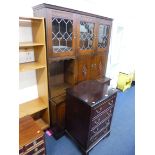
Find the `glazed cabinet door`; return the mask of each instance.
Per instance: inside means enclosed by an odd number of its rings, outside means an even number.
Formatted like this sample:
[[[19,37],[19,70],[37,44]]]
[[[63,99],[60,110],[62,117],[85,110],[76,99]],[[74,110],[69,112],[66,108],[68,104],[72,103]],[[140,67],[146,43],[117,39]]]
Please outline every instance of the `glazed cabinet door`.
[[[97,26],[97,51],[100,52],[105,52],[109,50],[110,38],[111,32],[112,22],[108,20],[102,19],[98,19]]]
[[[82,15],[77,15],[77,54],[79,55],[83,55],[93,53],[96,51],[96,23],[97,25],[96,21],[96,18],[91,17]]]
[[[47,10],[48,17],[46,18],[47,38],[47,45],[48,57],[71,57],[75,56],[75,41],[74,37],[75,33],[75,23],[74,14],[67,12],[63,11],[59,11],[50,9]]]

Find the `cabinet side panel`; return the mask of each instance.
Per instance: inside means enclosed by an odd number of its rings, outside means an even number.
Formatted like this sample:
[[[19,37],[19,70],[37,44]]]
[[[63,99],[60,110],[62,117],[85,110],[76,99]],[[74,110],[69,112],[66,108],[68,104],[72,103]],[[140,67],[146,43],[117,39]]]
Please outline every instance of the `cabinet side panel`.
[[[64,78],[65,82],[70,84],[73,85],[76,83],[76,76],[77,72],[76,74],[77,70],[76,67],[77,69],[77,65],[76,60],[67,60],[66,62],[65,60],[64,67]]]
[[[67,94],[66,111],[66,128],[69,133],[85,148],[87,147],[88,132],[89,128],[89,124],[90,110],[89,106],[85,104],[76,98],[72,96],[69,94]]]
[[[48,101],[48,87],[47,72],[47,68],[42,68],[44,69],[40,69],[36,71],[37,79],[38,93],[38,95],[47,106],[47,108],[49,104]],[[50,122],[49,120],[49,116],[48,112],[47,112],[44,118],[47,120],[45,121],[49,123]]]

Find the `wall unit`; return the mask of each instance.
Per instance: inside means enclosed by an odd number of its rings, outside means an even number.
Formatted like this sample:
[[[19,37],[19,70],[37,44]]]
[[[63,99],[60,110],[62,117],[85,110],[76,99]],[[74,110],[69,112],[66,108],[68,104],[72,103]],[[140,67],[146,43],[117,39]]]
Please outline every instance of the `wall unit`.
[[[110,37],[112,24],[112,19],[105,17],[92,14],[80,11],[70,9],[47,4],[41,4],[33,7],[34,16],[39,17],[45,17],[46,27],[47,53],[48,65],[49,88],[50,96],[51,125],[52,127],[56,126],[56,130],[61,128],[64,129],[65,112],[66,94],[66,89],[82,81],[94,79],[102,79],[104,81],[110,41]]]
[[[34,18],[20,17],[19,19],[20,37],[19,48],[19,52],[27,52],[31,49],[34,53],[34,61],[32,62],[19,63],[19,71],[21,72],[25,72],[33,70],[36,72],[36,76],[38,93],[38,98],[35,99],[24,103],[19,104],[19,118],[21,118],[25,116],[30,115],[34,118],[37,123],[41,128],[43,130],[48,128],[50,124],[49,110],[48,97],[48,86],[47,71],[46,54],[45,35],[44,18]],[[30,30],[32,36],[28,37],[25,36],[28,29]]]

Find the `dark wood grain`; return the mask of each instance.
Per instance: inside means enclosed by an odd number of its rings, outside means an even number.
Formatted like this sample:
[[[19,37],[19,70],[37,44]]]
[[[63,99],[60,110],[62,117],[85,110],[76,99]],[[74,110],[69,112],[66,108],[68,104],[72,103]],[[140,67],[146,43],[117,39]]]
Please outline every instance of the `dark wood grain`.
[[[44,8],[46,8],[58,10],[65,11],[69,12],[74,13],[85,15],[86,15],[99,18],[104,19],[106,19],[111,21],[114,19],[106,17],[105,17],[98,15],[85,12],[72,9],[68,8],[66,8],[54,5],[43,3],[44,4],[40,4],[38,5],[33,7],[33,10],[38,10]]]
[[[43,136],[43,132],[42,131],[35,122],[32,117],[28,116],[24,117],[19,120],[19,144],[22,146],[32,141],[41,136]]]
[[[67,89],[66,113],[66,133],[70,135],[76,142],[80,147],[83,151],[84,149],[86,154],[87,153],[102,139],[106,137],[110,134],[110,127],[112,119],[112,117],[115,105],[115,102],[117,94],[117,90],[115,89],[109,89],[109,82],[108,84],[109,79],[108,79],[104,81],[106,82],[100,82],[96,80],[91,80],[82,82],[71,88]]]
[[[49,91],[49,98],[51,107],[50,110],[51,124],[51,128],[55,127],[55,131],[57,131],[64,126],[65,122],[64,123],[65,117],[65,103],[66,97],[63,102],[56,102],[58,103],[53,102],[53,98],[58,97],[58,98],[65,94],[66,96],[66,89],[75,85],[83,81],[90,80],[94,80],[98,79],[99,83],[110,85],[110,80],[105,77],[108,55],[109,48],[112,23],[112,19],[105,17],[93,14],[62,7],[57,6],[44,3],[33,7],[34,16],[41,17],[45,18],[46,29],[45,27],[46,35],[47,58],[48,62],[48,75],[49,81],[48,85]],[[69,19],[73,21],[73,26],[72,47],[72,51],[59,52],[55,53],[53,50],[53,43],[57,41],[55,40],[52,41],[52,19],[53,17],[64,19]],[[81,21],[90,23],[94,23],[93,44],[92,49],[87,49],[81,50],[80,47],[81,40],[80,39],[80,23]],[[100,24],[104,24],[110,26],[110,32],[108,38],[108,45],[104,48],[98,48],[98,44],[99,26]],[[98,94],[95,98],[105,99]],[[86,97],[87,93],[83,92]],[[71,45],[71,42],[68,43]]]
[[[19,154],[23,154],[28,155],[36,153],[36,154],[40,152],[39,151],[43,152],[41,153],[42,155],[45,154],[45,145],[44,134],[43,132],[35,122],[31,116],[25,116],[19,120],[19,150]]]
[[[110,90],[108,89],[109,85],[105,84],[102,83],[96,80],[91,80],[87,81],[84,81],[80,83],[72,88],[69,88],[67,91],[68,93],[73,95],[74,96],[75,96],[81,100],[85,103],[93,107],[93,106],[97,104],[96,103],[106,99],[110,96],[116,93],[118,91],[115,89],[110,89]]]

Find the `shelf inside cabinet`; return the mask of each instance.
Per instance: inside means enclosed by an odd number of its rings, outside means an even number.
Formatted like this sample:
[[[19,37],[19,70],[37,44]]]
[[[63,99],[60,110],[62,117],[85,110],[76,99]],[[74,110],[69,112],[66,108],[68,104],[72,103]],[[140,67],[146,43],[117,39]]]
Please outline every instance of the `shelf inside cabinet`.
[[[38,119],[35,121],[39,127],[43,130],[47,130],[45,129],[49,128],[49,126],[44,120],[40,118],[41,119]]]
[[[20,42],[19,44],[19,48],[26,48],[38,46],[44,46],[45,44],[44,43],[40,43],[28,42]]]
[[[26,102],[22,104],[19,105],[19,118],[21,118],[28,115],[31,115],[47,108],[47,104],[43,102],[40,98],[39,98],[32,100],[28,102]]]
[[[64,83],[54,86],[51,87],[51,98],[61,95],[66,93],[66,89],[70,87],[71,85],[67,83]]]
[[[47,67],[45,66],[47,65],[44,65],[38,62],[29,62],[31,63],[26,63],[20,64],[20,69],[19,67],[20,72],[22,72],[32,70],[43,68]]]

